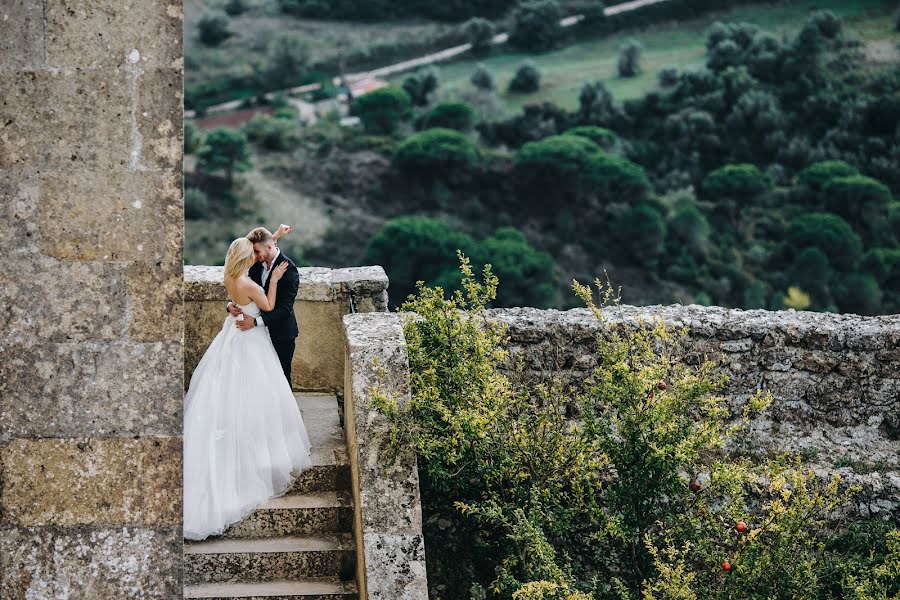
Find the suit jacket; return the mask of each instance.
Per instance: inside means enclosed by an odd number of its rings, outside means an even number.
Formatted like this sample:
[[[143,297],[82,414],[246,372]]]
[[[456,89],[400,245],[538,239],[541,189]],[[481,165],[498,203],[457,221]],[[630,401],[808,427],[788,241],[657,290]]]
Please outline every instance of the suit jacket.
[[[294,310],[294,302],[299,288],[299,274],[293,261],[281,252],[272,264],[272,268],[284,261],[288,261],[289,267],[277,284],[275,308],[271,311],[262,311],[261,316],[263,321],[268,328],[271,340],[290,340],[298,337],[298,328]],[[248,276],[255,282],[263,287],[264,292],[268,293],[271,274],[265,284],[262,284],[262,276],[263,266],[261,262],[257,262],[249,270]]]

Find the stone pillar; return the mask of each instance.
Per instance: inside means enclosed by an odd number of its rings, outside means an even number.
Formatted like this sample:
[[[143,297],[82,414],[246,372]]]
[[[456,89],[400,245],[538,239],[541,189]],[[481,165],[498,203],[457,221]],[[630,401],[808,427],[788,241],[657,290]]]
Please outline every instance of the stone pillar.
[[[4,0],[0,5],[0,229],[6,265],[0,272],[0,299],[4,314],[0,337],[0,597],[9,600],[32,598],[181,598],[182,444],[182,276],[183,216],[182,183],[183,77],[181,0]]]
[[[357,579],[361,600],[427,600],[428,594],[417,461],[414,453],[407,451],[394,463],[387,465],[384,454],[389,426],[385,417],[371,405],[373,386],[379,386],[383,393],[395,399],[402,408],[410,402],[409,362],[400,313],[352,313],[343,317],[346,345],[344,400],[345,428],[350,459],[355,521],[354,530],[357,553]],[[378,379],[381,369],[386,378]]]

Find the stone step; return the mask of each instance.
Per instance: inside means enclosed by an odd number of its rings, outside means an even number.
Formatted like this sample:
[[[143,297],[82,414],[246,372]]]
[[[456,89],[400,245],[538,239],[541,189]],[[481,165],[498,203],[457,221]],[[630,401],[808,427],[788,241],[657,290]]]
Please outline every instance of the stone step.
[[[217,583],[262,582],[282,580],[294,580],[312,577],[336,577],[340,580],[352,579],[355,572],[355,553],[352,535],[348,533],[323,536],[286,536],[275,538],[243,539],[214,539],[184,544],[184,580],[186,584]]]
[[[348,464],[319,464],[297,473],[297,479],[288,494],[308,494],[321,491],[351,491],[350,467]]]
[[[351,581],[343,581],[333,578],[307,578],[302,580],[243,583],[207,584],[185,586],[183,598],[188,599],[200,598],[209,600],[348,600],[357,598],[357,591],[355,583]]]
[[[271,499],[254,510],[242,520],[229,526],[220,537],[227,538],[253,538],[326,533],[344,533],[352,531],[353,512],[350,492],[320,491],[308,494],[289,494]]]
[[[349,464],[344,431],[340,423],[338,402],[335,394],[321,394],[295,393],[303,421],[311,441],[313,461],[315,465],[337,465]]]

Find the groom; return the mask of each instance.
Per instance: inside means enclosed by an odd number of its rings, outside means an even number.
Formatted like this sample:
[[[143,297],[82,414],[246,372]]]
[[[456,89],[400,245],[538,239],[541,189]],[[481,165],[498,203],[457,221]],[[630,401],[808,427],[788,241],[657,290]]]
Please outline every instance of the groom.
[[[246,236],[252,243],[257,262],[249,269],[248,276],[268,293],[269,276],[275,266],[287,260],[289,266],[279,282],[277,287],[274,310],[268,312],[264,311],[254,319],[247,318],[236,322],[237,327],[246,331],[258,326],[267,326],[272,343],[281,363],[286,378],[291,384],[291,366],[298,329],[294,309],[294,302],[299,288],[299,274],[293,261],[282,253],[277,247],[272,233],[264,227],[257,227]],[[243,312],[233,302],[229,302],[226,309],[235,317]]]

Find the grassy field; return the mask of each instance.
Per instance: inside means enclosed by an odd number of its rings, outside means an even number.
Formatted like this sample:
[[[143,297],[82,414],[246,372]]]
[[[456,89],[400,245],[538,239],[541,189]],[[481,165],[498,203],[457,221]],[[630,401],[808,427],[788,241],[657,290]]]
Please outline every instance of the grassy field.
[[[676,24],[660,24],[642,31],[630,31],[600,39],[580,42],[540,55],[528,55],[516,52],[501,53],[481,60],[471,59],[440,65],[442,88],[470,87],[469,78],[477,62],[483,62],[493,74],[500,98],[511,111],[517,111],[525,103],[549,101],[570,109],[577,107],[578,95],[584,80],[602,80],[618,100],[640,97],[657,87],[657,73],[663,68],[669,66],[686,69],[701,67],[705,63],[704,30],[715,21],[747,21],[777,35],[795,31],[807,13],[815,9],[826,9],[843,18],[847,27],[867,42],[875,43],[884,42],[900,43],[900,33],[894,32],[892,14],[897,2],[884,0],[856,0],[852,2],[836,0],[802,0],[790,3],[750,5],[716,13],[703,18]],[[505,89],[519,63],[526,58],[532,58],[542,71],[542,90],[528,95],[506,94]],[[633,78],[619,78],[616,69],[619,47],[624,39],[633,36],[644,45],[642,74]],[[399,84],[405,76],[399,74],[392,81]]]
[[[185,0],[184,44],[185,48],[185,84],[187,88],[231,74],[252,72],[253,63],[265,60],[268,42],[278,33],[293,31],[301,33],[309,45],[311,54],[311,64],[332,62],[336,63],[339,47],[343,45],[349,68],[356,66],[380,66],[380,60],[365,58],[393,46],[409,47],[411,52],[420,45],[426,53],[428,41],[440,39],[456,31],[455,26],[421,20],[383,23],[361,23],[293,18],[280,12],[277,0],[245,0],[249,9],[242,15],[231,18],[229,29],[235,34],[217,47],[209,47],[199,42],[197,25],[204,13],[211,10],[222,10],[225,0]],[[365,64],[374,61],[378,64]]]

